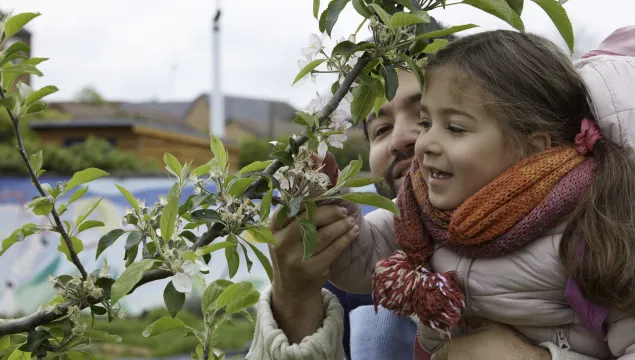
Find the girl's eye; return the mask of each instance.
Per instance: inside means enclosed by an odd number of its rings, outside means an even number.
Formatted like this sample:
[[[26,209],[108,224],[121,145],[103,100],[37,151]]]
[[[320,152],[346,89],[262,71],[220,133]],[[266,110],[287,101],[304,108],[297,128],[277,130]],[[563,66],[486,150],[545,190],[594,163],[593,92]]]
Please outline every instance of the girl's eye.
[[[429,129],[431,127],[431,123],[430,121],[426,119],[422,119],[419,123],[420,126],[425,129]]]
[[[450,132],[459,134],[465,132],[465,130],[460,128],[449,125],[447,128]]]

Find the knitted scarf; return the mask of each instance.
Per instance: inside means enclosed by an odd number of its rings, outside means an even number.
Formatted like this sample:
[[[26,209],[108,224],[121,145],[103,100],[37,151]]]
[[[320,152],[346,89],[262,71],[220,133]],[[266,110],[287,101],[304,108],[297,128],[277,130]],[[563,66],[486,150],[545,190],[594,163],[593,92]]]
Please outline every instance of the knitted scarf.
[[[373,295],[376,307],[380,305],[402,316],[416,315],[423,323],[449,337],[452,328],[462,322],[461,314],[465,308],[464,295],[453,272],[434,273],[430,267],[430,261],[436,245],[445,246],[462,255],[474,258],[490,258],[502,256],[523,247],[560,222],[574,210],[595,178],[595,163],[593,158],[586,159],[572,147],[557,147],[540,153],[523,160],[503,173],[468,199],[454,211],[443,211],[435,208],[429,203],[428,190],[418,162],[414,161],[397,199],[402,218],[395,218],[395,229],[396,239],[401,249],[392,256],[377,263],[373,271]]]

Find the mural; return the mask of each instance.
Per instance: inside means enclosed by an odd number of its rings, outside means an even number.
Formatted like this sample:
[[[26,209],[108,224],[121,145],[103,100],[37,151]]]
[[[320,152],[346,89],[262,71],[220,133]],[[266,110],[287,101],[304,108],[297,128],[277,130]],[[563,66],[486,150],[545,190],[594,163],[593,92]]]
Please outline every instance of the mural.
[[[29,237],[14,245],[0,257],[0,315],[13,317],[37,311],[39,305],[53,298],[55,293],[47,278],[51,276],[76,273],[74,266],[57,250],[60,240],[56,233],[45,232]],[[123,259],[125,235],[118,239],[116,244],[105,251],[99,259],[95,259],[95,252],[99,239],[112,229],[121,227],[121,220],[128,203],[115,186],[115,183],[127,188],[138,198],[150,203],[157,201],[159,195],[167,193],[174,182],[167,178],[140,178],[101,178],[89,184],[89,189],[84,197],[71,205],[62,218],[73,224],[78,215],[84,213],[97,199],[104,198],[89,218],[103,221],[105,226],[88,230],[82,233],[80,237],[84,244],[84,250],[78,255],[88,272],[100,267],[106,259],[115,275],[120,274],[125,268]],[[29,179],[6,177],[0,179],[0,239],[6,238],[17,228],[27,223],[35,222],[46,223],[46,219],[32,214],[25,206],[32,198],[39,195]],[[147,308],[162,306],[163,302],[161,294],[169,278],[147,284],[122,300],[122,307],[131,314],[136,314]],[[269,282],[266,273],[253,253],[249,257],[255,262],[249,274],[241,254],[242,263],[233,281],[250,281],[261,291]],[[213,253],[209,264],[210,272],[207,276],[208,280],[228,277],[224,252],[220,251]],[[40,180],[53,186],[59,181],[65,181],[69,178],[44,177]],[[194,192],[190,186],[184,190],[182,201]],[[268,256],[267,244],[256,244],[254,244]],[[372,187],[354,189],[358,191],[374,191]],[[372,207],[363,207],[364,213],[372,211]]]

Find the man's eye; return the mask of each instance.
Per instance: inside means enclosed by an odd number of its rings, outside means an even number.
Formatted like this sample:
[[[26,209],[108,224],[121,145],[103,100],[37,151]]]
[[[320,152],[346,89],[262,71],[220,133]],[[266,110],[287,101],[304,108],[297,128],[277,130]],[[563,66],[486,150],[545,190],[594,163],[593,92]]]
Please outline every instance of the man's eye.
[[[390,130],[390,127],[388,126],[381,126],[377,128],[374,133],[374,137],[376,138],[384,134]]]

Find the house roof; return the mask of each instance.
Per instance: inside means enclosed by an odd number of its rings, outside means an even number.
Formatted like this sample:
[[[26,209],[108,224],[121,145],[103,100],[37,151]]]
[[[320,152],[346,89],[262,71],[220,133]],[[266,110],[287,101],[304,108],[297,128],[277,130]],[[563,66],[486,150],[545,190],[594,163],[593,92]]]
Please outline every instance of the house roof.
[[[265,121],[269,120],[272,115],[275,120],[283,120],[292,121],[295,117],[296,109],[286,102],[279,100],[272,100],[251,98],[228,95],[224,95],[224,107],[226,120],[229,121],[240,119],[247,120],[256,120]],[[194,102],[203,99],[209,103],[209,94],[201,94]]]

